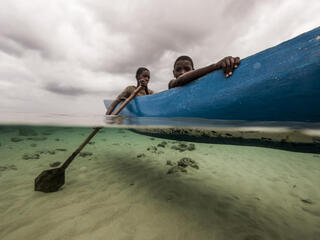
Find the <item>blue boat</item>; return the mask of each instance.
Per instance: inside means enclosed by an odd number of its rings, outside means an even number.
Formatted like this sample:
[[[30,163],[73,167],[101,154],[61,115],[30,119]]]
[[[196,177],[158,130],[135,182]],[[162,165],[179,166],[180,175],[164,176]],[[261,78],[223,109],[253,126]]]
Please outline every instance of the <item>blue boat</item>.
[[[287,121],[310,122],[320,122],[320,27],[313,30],[242,60],[240,66],[234,72],[232,76],[226,79],[221,69],[184,86],[147,96],[137,97],[122,110],[121,115],[132,117],[143,117],[170,118],[174,117],[215,119],[226,120],[265,121]],[[111,103],[105,100],[106,108]]]

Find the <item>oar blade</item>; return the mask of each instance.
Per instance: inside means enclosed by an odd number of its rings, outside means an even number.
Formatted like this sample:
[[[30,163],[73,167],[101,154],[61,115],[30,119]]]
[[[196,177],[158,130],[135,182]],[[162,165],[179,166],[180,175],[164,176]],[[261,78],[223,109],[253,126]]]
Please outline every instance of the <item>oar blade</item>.
[[[43,171],[35,180],[35,191],[39,191],[47,193],[51,192],[55,192],[59,190],[60,187],[64,185],[65,181],[65,170],[60,168],[53,168],[55,169],[51,169]]]

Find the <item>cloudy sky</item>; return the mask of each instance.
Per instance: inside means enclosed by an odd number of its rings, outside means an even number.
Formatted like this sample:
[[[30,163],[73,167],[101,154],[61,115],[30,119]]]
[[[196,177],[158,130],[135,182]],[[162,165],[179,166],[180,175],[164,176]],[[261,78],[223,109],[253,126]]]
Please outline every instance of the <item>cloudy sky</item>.
[[[85,113],[104,114],[103,99],[113,99],[128,85],[135,85],[135,71],[140,66],[147,66],[151,71],[150,88],[156,91],[166,90],[168,82],[172,77],[172,64],[179,55],[190,55],[194,60],[196,68],[215,62],[228,55],[244,58],[267,48],[271,47],[320,25],[320,0],[312,0],[227,0],[223,1],[213,0],[124,0],[120,1],[98,0],[1,0],[0,15],[0,112]]]

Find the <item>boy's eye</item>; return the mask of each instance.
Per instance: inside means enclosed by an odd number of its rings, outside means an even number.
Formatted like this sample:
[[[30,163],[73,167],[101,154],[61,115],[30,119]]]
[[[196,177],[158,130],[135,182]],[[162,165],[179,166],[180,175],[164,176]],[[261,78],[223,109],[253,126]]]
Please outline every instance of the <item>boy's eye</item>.
[[[178,72],[182,71],[181,70],[181,68],[179,67],[175,70]]]
[[[190,69],[189,67],[185,67],[185,71],[187,72],[191,70]]]

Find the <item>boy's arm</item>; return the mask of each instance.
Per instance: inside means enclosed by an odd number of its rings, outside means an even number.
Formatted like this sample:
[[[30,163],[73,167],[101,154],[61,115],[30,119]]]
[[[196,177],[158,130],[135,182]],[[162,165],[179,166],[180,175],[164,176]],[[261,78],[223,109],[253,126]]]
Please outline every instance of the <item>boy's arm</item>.
[[[130,85],[129,87],[125,88],[118,96],[110,105],[107,110],[106,115],[111,115],[114,110],[119,103],[123,100],[127,98],[131,95],[132,91],[132,87]]]
[[[176,79],[171,80],[169,83],[169,89],[172,88],[182,86],[199,78],[204,76],[209,73],[222,68],[226,77],[227,77],[231,76],[234,69],[235,68],[237,68],[240,63],[240,58],[238,57],[235,58],[231,57],[227,57],[215,64],[212,64],[208,66],[191,71],[187,72],[180,76]]]
[[[111,115],[111,114],[119,103],[122,101],[118,99],[117,99],[113,101],[110,105],[107,110],[106,115]]]
[[[182,86],[199,78],[211,72],[219,69],[219,66],[216,64],[211,64],[211,65],[201,68],[187,72],[180,76],[176,79],[171,80],[169,83],[169,89],[172,88]]]

